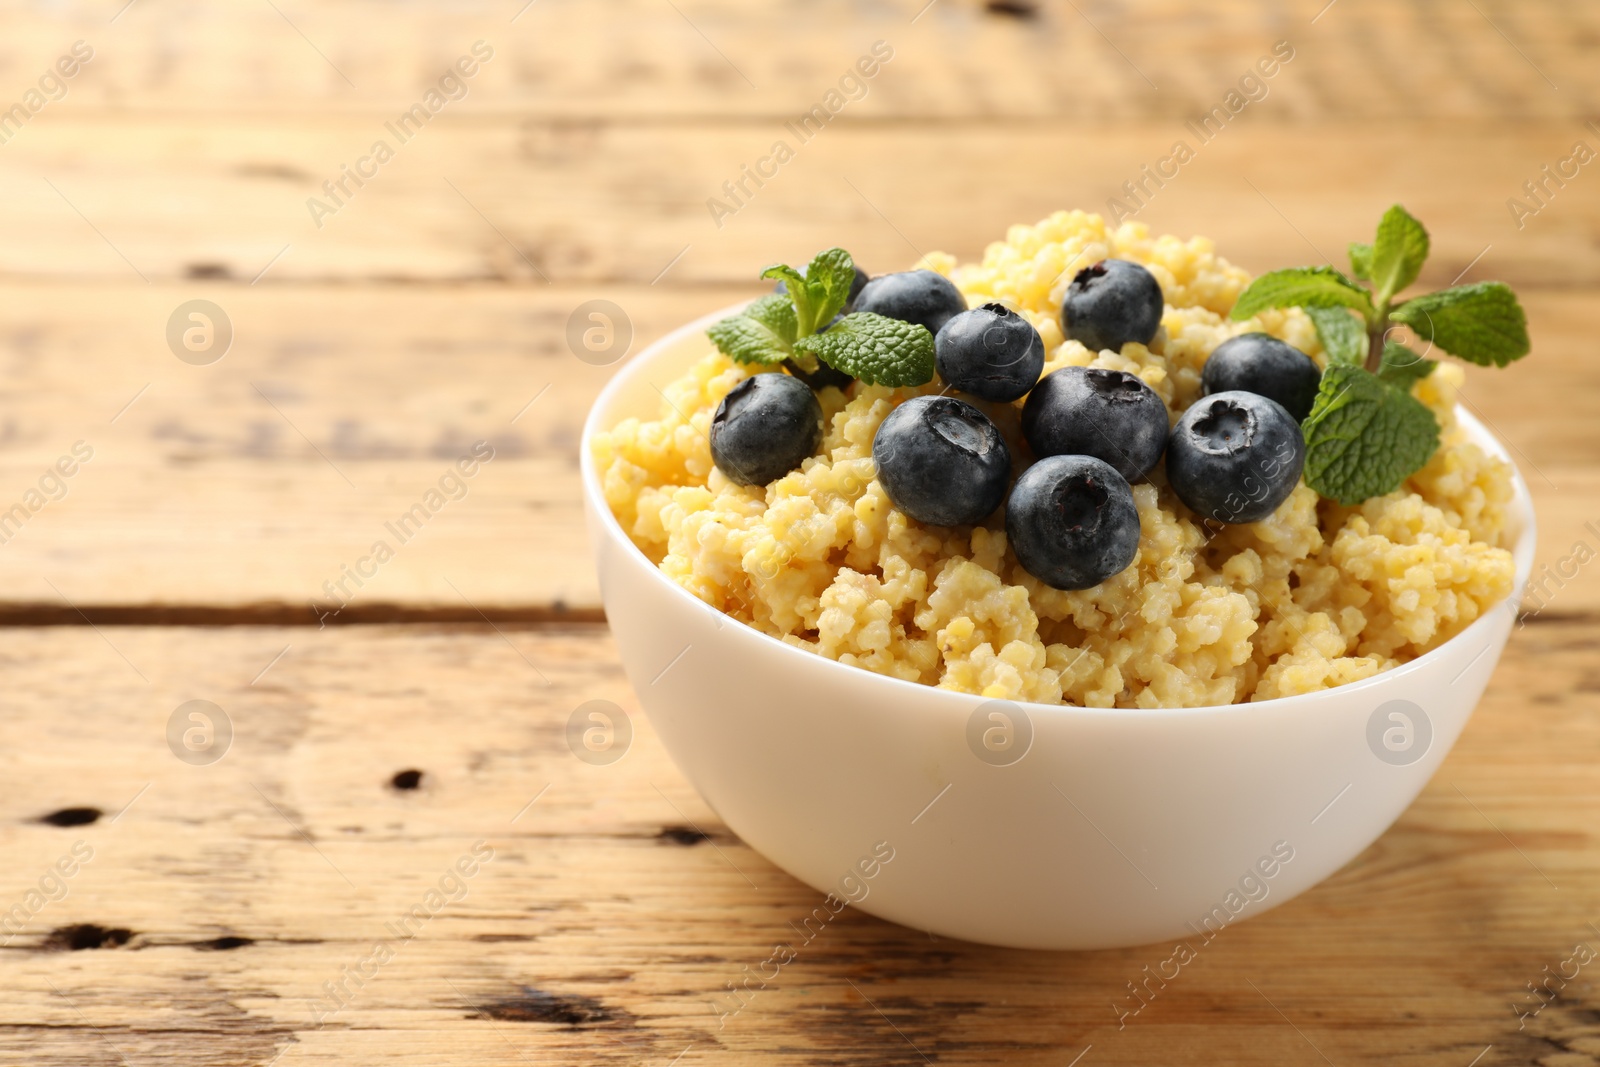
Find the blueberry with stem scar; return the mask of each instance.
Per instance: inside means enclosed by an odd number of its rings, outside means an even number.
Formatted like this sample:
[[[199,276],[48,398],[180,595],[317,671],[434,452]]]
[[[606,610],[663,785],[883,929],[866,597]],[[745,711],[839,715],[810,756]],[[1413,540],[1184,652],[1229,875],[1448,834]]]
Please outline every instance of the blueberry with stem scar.
[[[1062,327],[1066,336],[1081,343],[1091,351],[1109,350],[1119,352],[1126,343],[1148,344],[1160,328],[1163,309],[1163,295],[1159,284],[1151,273],[1141,265],[1121,259],[1107,259],[1080,270],[1069,285],[1061,310]]]
[[[1228,391],[1201,398],[1185,412],[1173,429],[1166,456],[1166,478],[1179,499],[1196,513],[1223,523],[1253,523],[1267,518],[1285,501],[1297,484],[1306,458],[1301,427],[1278,402],[1247,391]]]
[[[1089,455],[1109,463],[1130,483],[1141,479],[1156,466],[1168,441],[1169,419],[1165,404],[1150,386],[1132,373],[1098,368],[1066,367],[1049,374],[1032,390],[1024,406],[1021,423],[1024,435],[1036,456]]]
[[[1091,588],[1125,570],[1134,560],[1140,543],[1140,523],[1132,492],[1126,480],[1111,466],[1091,456],[1065,455],[1044,458],[1026,469],[1013,488],[1006,510],[1006,535],[1021,565],[1034,577],[1055,589],[1072,590]]]
[[[917,521],[938,527],[980,523],[999,506],[1005,495],[1011,468],[1011,455],[1000,432],[989,418],[972,405],[948,396],[920,396],[902,403],[885,418],[874,437],[873,456],[879,481],[894,507]]]
[[[1010,402],[1022,397],[1037,384],[1045,359],[1044,345],[1040,335],[1026,319],[997,302],[957,314],[948,320],[935,337],[936,365],[940,378],[954,388],[991,402]]]

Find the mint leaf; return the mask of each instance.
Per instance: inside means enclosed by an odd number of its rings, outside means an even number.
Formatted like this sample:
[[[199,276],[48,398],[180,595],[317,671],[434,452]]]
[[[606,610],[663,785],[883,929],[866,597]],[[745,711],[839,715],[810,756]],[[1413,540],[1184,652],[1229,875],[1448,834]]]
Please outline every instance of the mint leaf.
[[[764,325],[782,340],[785,345],[792,345],[797,337],[797,319],[793,303],[782,294],[770,294],[757,300],[744,310],[743,315],[753,319]]]
[[[809,335],[826,326],[847,303],[855,275],[853,259],[844,249],[836,247],[817,254],[805,270],[806,286],[813,305],[814,316],[811,329],[805,331],[802,336]]]
[[[1378,303],[1384,304],[1396,293],[1404,289],[1415,280],[1429,253],[1430,241],[1426,228],[1397,203],[1387,210],[1379,224],[1366,266]]]
[[[773,294],[760,298],[738,315],[723,319],[708,329],[708,335],[721,352],[737,362],[761,364],[777,363],[792,356],[797,333],[796,313],[793,303],[784,294]]]
[[[792,296],[797,290],[804,294],[805,290],[805,274],[785,264],[773,264],[763,269],[760,279],[778,279],[784,282],[788,294]]]
[[[795,345],[796,350],[819,357],[830,366],[866,383],[893,387],[921,385],[932,380],[935,368],[934,338],[925,327],[872,313],[860,312],[846,315],[823,333],[801,338]]]
[[[1367,351],[1368,341],[1364,323],[1359,319],[1351,315],[1348,309],[1341,307],[1325,308],[1313,307],[1306,310],[1307,315],[1312,319],[1323,347],[1329,358],[1329,364],[1342,363],[1359,365],[1364,361]]]
[[[1323,496],[1349,506],[1396,490],[1408,476],[1425,465],[1439,444],[1439,428],[1431,411],[1416,399],[1358,367],[1339,364],[1326,369],[1314,407],[1302,426],[1306,444],[1304,482]]]
[[[1357,278],[1370,281],[1373,250],[1372,244],[1357,242],[1351,242],[1348,246],[1348,252],[1352,268],[1352,274]]]
[[[1476,364],[1503,366],[1528,354],[1530,345],[1524,312],[1511,289],[1500,282],[1482,282],[1447,289],[1406,300],[1392,311],[1391,318],[1412,328],[1420,337],[1433,342],[1446,351]]]
[[[1300,306],[1312,320],[1328,357],[1314,405],[1301,427],[1306,449],[1303,477],[1306,484],[1323,496],[1347,505],[1392,492],[1424,465],[1439,447],[1440,427],[1432,412],[1410,393],[1415,385],[1434,371],[1438,363],[1389,338],[1393,326],[1403,325],[1444,351],[1482,365],[1504,366],[1529,354],[1526,315],[1511,290],[1501,282],[1476,283],[1395,302],[1394,295],[1415,283],[1432,244],[1426,228],[1398,203],[1385,212],[1372,243],[1351,242],[1348,247],[1352,276],[1370,283],[1371,292],[1330,266],[1273,271],[1256,279],[1240,295],[1230,315],[1235,320],[1247,319],[1269,308]]]
[[[1380,379],[1408,393],[1414,383],[1427,377],[1437,367],[1437,362],[1423,357],[1408,347],[1397,342],[1385,342],[1380,368],[1377,373]]]
[[[764,268],[760,278],[781,280],[796,310],[798,337],[810,336],[826,326],[848,301],[849,290],[854,278],[854,263],[848,252],[836,247],[817,254],[803,272],[782,263]]]
[[[1310,307],[1350,307],[1360,311],[1367,317],[1374,312],[1367,292],[1331,266],[1310,268],[1295,268],[1270,272],[1255,279],[1239,297],[1231,315],[1235,321],[1247,319],[1266,309],[1291,306]]]
[[[760,279],[777,279],[783,282],[786,292],[773,295],[786,296],[796,307],[798,323],[802,324],[812,320],[811,309],[812,305],[804,274],[800,271],[785,264],[773,264],[763,269],[760,275]]]

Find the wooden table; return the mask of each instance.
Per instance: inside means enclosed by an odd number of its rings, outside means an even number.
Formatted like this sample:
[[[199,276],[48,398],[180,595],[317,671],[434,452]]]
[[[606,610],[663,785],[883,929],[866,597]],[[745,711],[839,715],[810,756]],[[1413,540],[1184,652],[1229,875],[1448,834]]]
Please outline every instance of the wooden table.
[[[1600,545],[1600,364],[1588,335],[1600,279],[1600,178],[1589,165],[1517,223],[1506,201],[1596,133],[1600,9],[1550,0],[1210,2],[896,0],[753,5],[726,0],[474,0],[450,5],[103,0],[12,11],[0,53],[0,98],[20,102],[80,39],[94,54],[0,135],[0,512],[23,503],[0,548],[6,741],[0,759],[0,1064],[830,1063],[1577,1065],[1600,1062],[1600,1000],[1591,963],[1520,1026],[1533,984],[1599,940],[1600,570],[1572,563],[1575,544]],[[628,757],[607,767],[580,763],[562,740],[568,714],[591,698],[637,710],[605,628],[581,532],[575,456],[580,417],[613,368],[579,361],[565,339],[573,309],[595,298],[623,307],[637,347],[679,323],[752,293],[760,266],[841,243],[873,270],[899,269],[933,247],[971,258],[1009,225],[1067,205],[1099,209],[1283,39],[1295,55],[1139,214],[1157,231],[1219,235],[1225,255],[1254,270],[1335,257],[1399,199],[1435,232],[1424,284],[1497,277],[1516,285],[1530,314],[1536,354],[1512,373],[1470,372],[1466,397],[1517,453],[1540,509],[1541,563],[1568,571],[1515,635],[1481,708],[1436,779],[1388,834],[1321,887],[1230,932],[1120,1030],[1113,1005],[1164,946],[1074,954],[1003,951],[937,939],[850,911],[742,1013],[720,1022],[712,1006],[818,897],[733,838],[671,765],[642,715]],[[882,39],[894,55],[831,123],[719,227],[706,205]],[[495,453],[381,568],[360,560],[477,440]],[[167,323],[191,299],[222,307],[234,336],[220,361],[175,359]],[[176,759],[167,732],[204,725],[179,707],[209,700],[232,726],[226,756],[210,764]],[[479,40],[493,51],[411,138],[389,131]],[[328,625],[325,586],[359,565],[371,574]],[[93,456],[60,482],[44,474],[79,441]],[[313,212],[345,164],[370,176]],[[393,158],[361,163],[384,138]]]

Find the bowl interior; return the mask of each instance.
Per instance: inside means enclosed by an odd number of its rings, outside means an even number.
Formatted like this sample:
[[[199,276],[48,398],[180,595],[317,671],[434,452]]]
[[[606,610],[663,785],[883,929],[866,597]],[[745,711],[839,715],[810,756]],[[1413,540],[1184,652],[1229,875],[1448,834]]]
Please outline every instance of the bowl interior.
[[[584,493],[607,538],[622,542],[627,551],[641,554],[606,506],[589,444],[593,434],[629,417],[648,419],[658,416],[664,388],[712,349],[705,328],[746,306],[744,301],[686,324],[649,345],[625,363],[600,394],[586,419],[580,452]],[[1512,466],[1514,493],[1507,520],[1507,533],[1516,567],[1512,594],[1504,604],[1514,612],[1531,573],[1536,542],[1536,529],[1531,497],[1525,481],[1506,447],[1470,412],[1458,405],[1456,415],[1473,442]],[[1026,705],[1031,713],[1088,715],[1183,714],[1266,707],[1291,702],[1303,702],[1319,696],[1315,693],[1241,705],[1229,705],[1213,708],[1155,709],[1089,709],[1063,705]],[[1340,687],[1341,691],[1372,685],[1433,657],[1459,642],[1477,641],[1492,622],[1490,611],[1464,631],[1418,659],[1363,681]],[[751,632],[794,656],[843,670],[860,671],[786,644],[758,631]],[[705,604],[651,567],[650,572],[696,610],[707,610]],[[879,683],[915,687],[931,695],[954,696],[911,682],[871,674]]]

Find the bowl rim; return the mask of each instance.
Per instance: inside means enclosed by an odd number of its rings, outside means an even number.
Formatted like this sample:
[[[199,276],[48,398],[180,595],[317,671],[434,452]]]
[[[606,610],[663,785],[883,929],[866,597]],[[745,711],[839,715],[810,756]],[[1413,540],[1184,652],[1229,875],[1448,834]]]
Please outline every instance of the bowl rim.
[[[1478,418],[1457,402],[1455,415],[1473,441],[1509,464],[1512,470],[1513,496],[1509,506],[1513,523],[1520,523],[1520,533],[1510,549],[1515,567],[1512,593],[1490,607],[1461,632],[1413,660],[1364,679],[1321,690],[1258,701],[1189,707],[1105,708],[1008,700],[1032,716],[1103,719],[1109,718],[1246,714],[1267,715],[1296,709],[1402,682],[1450,655],[1454,648],[1492,628],[1497,611],[1518,607],[1531,574],[1537,533],[1536,518],[1528,485],[1506,446]],[[744,300],[697,318],[664,334],[624,361],[597,396],[585,418],[580,439],[580,479],[586,506],[606,538],[622,544],[653,577],[689,608],[713,613],[720,619],[729,617],[665,576],[623,530],[606,501],[595,465],[591,443],[601,418],[629,382],[665,354],[719,320],[742,310],[750,301]],[[833,669],[846,672],[863,685],[887,685],[907,695],[916,694],[935,701],[953,698],[967,704],[994,699],[884,675],[791,645],[743,622],[730,633],[746,633],[780,651],[775,654],[794,656],[800,669]]]

